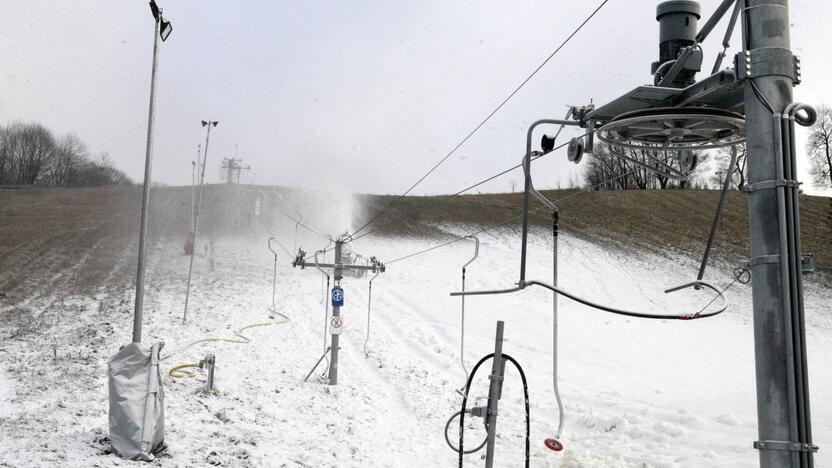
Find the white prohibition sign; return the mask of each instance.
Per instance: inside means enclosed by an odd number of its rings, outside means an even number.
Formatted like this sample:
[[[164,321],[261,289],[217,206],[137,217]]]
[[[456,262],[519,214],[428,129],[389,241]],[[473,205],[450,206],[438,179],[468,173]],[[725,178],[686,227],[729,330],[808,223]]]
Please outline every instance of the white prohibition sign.
[[[330,326],[331,334],[336,335],[340,335],[342,330],[343,320],[341,317],[332,317],[330,321]]]

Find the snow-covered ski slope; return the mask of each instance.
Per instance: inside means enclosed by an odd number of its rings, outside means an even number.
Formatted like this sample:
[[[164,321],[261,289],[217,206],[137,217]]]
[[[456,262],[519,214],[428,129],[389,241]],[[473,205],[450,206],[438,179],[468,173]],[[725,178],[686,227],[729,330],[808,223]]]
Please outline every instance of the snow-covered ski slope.
[[[204,394],[205,373],[199,371],[194,379],[165,379],[168,451],[153,466],[456,467],[456,454],[445,445],[443,431],[447,418],[459,409],[464,375],[459,363],[460,300],[448,294],[460,287],[460,269],[473,253],[473,243],[465,241],[393,264],[374,282],[371,335],[364,355],[368,279],[346,278],[338,387],[326,386],[316,372],[307,384],[301,382],[322,352],[324,324],[321,274],[315,269],[292,269],[287,256],[280,255],[277,282],[278,309],[292,320],[247,330],[250,344],[204,343],[176,354],[162,364],[165,372],[175,365],[197,361],[210,352],[217,356],[216,394]],[[556,430],[557,416],[552,387],[552,295],[540,288],[509,295],[469,298],[466,303],[466,362],[469,368],[492,349],[496,320],[505,320],[505,352],[519,360],[529,378],[531,411],[531,466],[648,467],[756,466],[756,408],[750,286],[736,284],[726,292],[732,306],[724,315],[698,321],[649,321],[612,316],[560,298],[560,385],[566,408],[565,452],[551,453],[542,442]],[[107,454],[106,360],[131,338],[132,292],[128,281],[102,287],[96,296],[62,298],[49,333],[4,339],[0,358],[0,466],[145,466]],[[163,355],[205,337],[235,338],[234,330],[270,320],[272,254],[266,249],[266,233],[246,237],[214,239],[214,269],[204,255],[196,257],[188,324],[181,323],[187,259],[178,240],[157,241],[150,250],[145,342],[165,340]],[[694,312],[711,299],[709,293],[692,291],[666,296],[662,289],[693,279],[697,260],[610,249],[562,232],[560,247],[560,285],[599,302],[651,312]],[[832,466],[832,338],[831,291],[808,278],[806,290],[810,379],[818,467]],[[509,287],[517,280],[520,247],[516,230],[483,235],[479,259],[468,267],[467,289]],[[497,467],[523,466],[524,416],[520,376],[509,368],[500,404]],[[354,251],[388,260],[434,245],[437,239],[367,237],[355,242]],[[551,280],[551,238],[542,230],[532,236],[528,278]],[[487,394],[487,368],[476,376],[469,405]],[[721,287],[731,282],[730,267],[710,269],[707,278]],[[485,433],[477,420],[466,429],[466,447],[479,443]],[[478,454],[466,456],[466,467],[484,466]],[[446,225],[445,230],[462,233],[471,227]]]

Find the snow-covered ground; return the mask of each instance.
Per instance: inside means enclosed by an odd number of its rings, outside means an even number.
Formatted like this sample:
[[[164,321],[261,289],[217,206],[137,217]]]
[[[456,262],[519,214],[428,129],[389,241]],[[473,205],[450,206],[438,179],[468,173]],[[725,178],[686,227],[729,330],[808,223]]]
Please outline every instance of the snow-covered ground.
[[[293,269],[281,255],[277,280],[278,309],[292,320],[247,330],[250,344],[207,343],[177,353],[164,362],[168,451],[153,464],[163,466],[447,467],[456,465],[456,454],[445,445],[443,431],[447,418],[459,408],[464,374],[459,363],[460,300],[447,294],[460,286],[460,269],[473,252],[473,244],[465,241],[393,264],[373,284],[371,335],[364,355],[368,279],[346,278],[338,387],[323,385],[318,372],[306,383],[301,382],[322,352],[324,324],[321,276],[316,269]],[[560,298],[560,384],[566,409],[565,452],[550,452],[542,442],[556,430],[557,414],[552,388],[552,295],[541,288],[508,295],[467,298],[465,360],[469,368],[492,349],[496,320],[505,320],[505,352],[518,359],[530,381],[532,466],[691,466],[756,466],[756,414],[750,286],[736,284],[726,292],[732,306],[724,315],[698,321],[651,321],[612,316]],[[48,333],[33,333],[0,341],[0,466],[145,466],[108,455],[106,361],[131,335],[132,290],[128,280],[105,286],[93,297],[70,297],[43,311],[51,325]],[[188,323],[181,322],[187,261],[178,241],[157,242],[151,252],[144,342],[165,341],[164,355],[204,337],[235,338],[234,331],[251,324],[269,322],[272,258],[263,237],[216,239],[213,270],[205,256],[196,257]],[[711,299],[707,293],[690,291],[667,296],[661,290],[693,279],[696,269],[695,259],[673,259],[610,250],[563,233],[560,248],[560,282],[563,287],[596,301],[651,312],[694,312]],[[832,466],[832,338],[832,292],[809,279],[806,292],[811,395],[818,467]],[[467,289],[510,287],[516,281],[519,259],[517,235],[505,232],[483,236],[479,259],[468,267]],[[518,374],[509,368],[500,405],[497,466],[522,466],[524,435],[523,396]],[[356,241],[355,251],[388,260],[431,246],[435,239],[369,237]],[[209,352],[217,354],[216,393],[204,393],[205,373],[190,379],[170,379],[166,371],[175,365],[197,361]],[[542,233],[533,236],[528,277],[551,281],[551,240]],[[731,281],[730,268],[712,269],[707,278],[722,287]],[[484,433],[480,422],[472,422],[466,432],[467,448],[480,441]],[[471,399],[487,395],[487,369],[479,371]],[[467,466],[483,466],[479,454],[466,456]]]

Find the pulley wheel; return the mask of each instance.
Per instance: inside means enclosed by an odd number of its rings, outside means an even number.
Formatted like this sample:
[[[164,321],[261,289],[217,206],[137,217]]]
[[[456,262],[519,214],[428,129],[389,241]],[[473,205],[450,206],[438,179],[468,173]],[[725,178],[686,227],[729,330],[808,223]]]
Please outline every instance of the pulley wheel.
[[[745,120],[741,114],[719,109],[696,107],[680,107],[678,108],[654,108],[625,113],[616,117],[598,130],[598,137],[602,142],[615,146],[655,150],[693,150],[710,149],[733,145],[744,142]]]

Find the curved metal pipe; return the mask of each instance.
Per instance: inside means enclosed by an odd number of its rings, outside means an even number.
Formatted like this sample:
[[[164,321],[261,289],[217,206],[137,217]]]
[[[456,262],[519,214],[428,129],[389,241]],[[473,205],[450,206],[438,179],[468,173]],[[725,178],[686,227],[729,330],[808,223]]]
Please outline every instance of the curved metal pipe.
[[[267,242],[268,249],[273,253],[274,257],[273,283],[272,300],[272,307],[275,308],[276,281],[276,275],[278,255],[276,251],[272,248],[271,243],[276,238],[270,237]]]
[[[363,347],[365,358],[369,357],[367,349],[367,344],[369,340],[370,326],[371,305],[372,293],[372,284],[375,279],[380,275],[380,271],[376,271],[375,275],[369,280],[368,297],[367,318],[367,322],[365,338],[364,342]]]
[[[521,290],[526,287],[517,286],[512,288],[507,289],[491,290],[470,291],[460,292],[451,292],[450,294],[452,297],[459,296],[491,295],[513,293]]]
[[[693,287],[702,287],[713,290],[717,295],[715,298],[721,298],[723,302],[723,306],[714,312],[702,313],[702,310],[692,314],[648,314],[640,312],[626,310],[615,307],[599,304],[581,297],[555,286],[539,281],[533,280],[526,283],[526,285],[536,285],[549,289],[574,301],[602,311],[620,315],[638,318],[672,320],[690,320],[711,317],[719,314],[727,309],[728,303],[723,294],[718,288],[704,281],[696,281],[665,290],[665,293],[670,293],[683,289]]]
[[[530,189],[532,185],[530,172],[530,168],[532,152],[532,139],[533,131],[539,126],[545,124],[580,126],[579,122],[570,120],[560,119],[541,119],[531,124],[527,131],[526,148],[523,165],[524,169],[524,187],[522,241],[521,246],[521,255],[520,284],[525,280],[526,258],[528,231],[528,217]],[[505,291],[509,293],[514,291]]]
[[[465,376],[466,381],[468,377],[468,372],[464,362],[464,352],[465,320],[465,298],[464,294],[461,298],[461,322],[460,355],[460,363]],[[471,235],[472,236],[467,236],[475,241],[475,249],[473,257],[466,263],[462,266],[462,291],[465,292],[466,270],[469,265],[478,258],[480,242],[477,236]]]
[[[330,275],[318,265],[318,254],[326,251],[324,250],[332,244],[331,238],[329,244],[323,249],[314,252],[315,266],[326,278],[326,284],[324,304],[325,306],[324,325],[323,332],[323,354],[326,355],[327,343],[327,330],[329,311],[329,300],[328,300],[330,281]],[[326,358],[327,364],[325,369],[329,369],[329,359]]]

